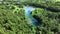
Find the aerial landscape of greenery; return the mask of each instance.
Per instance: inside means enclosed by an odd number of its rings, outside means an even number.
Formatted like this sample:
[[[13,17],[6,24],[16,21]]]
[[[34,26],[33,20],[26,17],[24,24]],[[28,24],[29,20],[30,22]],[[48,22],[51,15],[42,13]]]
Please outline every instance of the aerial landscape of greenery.
[[[60,34],[60,0],[9,0],[11,1],[7,0],[1,0],[0,7],[0,34]],[[31,16],[34,17],[38,22],[39,20],[39,24],[38,27],[33,26],[35,25],[29,24],[29,23],[27,19],[25,17],[25,10],[23,8],[28,6],[31,6],[35,8],[37,8],[31,12]],[[4,2],[5,2],[5,3],[4,4]]]

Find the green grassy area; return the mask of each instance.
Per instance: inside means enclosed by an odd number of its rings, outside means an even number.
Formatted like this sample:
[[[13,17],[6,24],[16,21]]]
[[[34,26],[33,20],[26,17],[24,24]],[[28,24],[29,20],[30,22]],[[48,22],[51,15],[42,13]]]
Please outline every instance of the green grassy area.
[[[60,2],[60,0],[56,0],[56,2]]]

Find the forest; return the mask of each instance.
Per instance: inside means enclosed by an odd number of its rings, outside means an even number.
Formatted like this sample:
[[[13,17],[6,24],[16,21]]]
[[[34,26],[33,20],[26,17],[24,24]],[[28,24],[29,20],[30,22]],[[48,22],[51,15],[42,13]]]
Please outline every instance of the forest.
[[[60,0],[0,0],[0,34],[60,34]],[[27,7],[28,7],[31,6],[35,8],[36,9],[31,12],[31,16],[38,21],[39,24],[38,27],[35,26],[29,23],[29,22],[25,17],[25,10],[22,8]]]

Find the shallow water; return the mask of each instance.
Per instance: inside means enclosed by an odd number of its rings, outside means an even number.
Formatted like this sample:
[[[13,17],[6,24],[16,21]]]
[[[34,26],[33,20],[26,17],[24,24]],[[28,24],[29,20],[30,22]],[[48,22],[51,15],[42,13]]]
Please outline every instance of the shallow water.
[[[36,9],[32,7],[26,7],[24,8],[25,10],[25,15],[30,23],[31,23],[36,26],[38,25],[38,24],[37,20],[33,18],[34,17],[29,14],[34,10]]]
[[[35,8],[34,8],[30,6],[31,7],[26,7],[24,8],[25,12],[25,14],[29,15],[34,9],[35,11]]]

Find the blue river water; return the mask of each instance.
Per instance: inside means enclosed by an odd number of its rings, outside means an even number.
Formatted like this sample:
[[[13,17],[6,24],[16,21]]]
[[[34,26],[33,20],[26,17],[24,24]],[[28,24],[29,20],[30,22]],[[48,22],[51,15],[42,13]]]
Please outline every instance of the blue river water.
[[[31,15],[29,14],[33,11],[31,10],[35,10],[35,8],[31,7],[25,7],[25,14]]]
[[[38,26],[38,24],[37,20],[33,18],[30,14],[34,9],[35,11],[35,8],[31,7],[26,7],[24,8],[25,12],[25,18],[26,16],[29,22],[30,23],[36,26]]]

